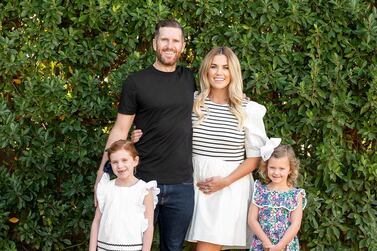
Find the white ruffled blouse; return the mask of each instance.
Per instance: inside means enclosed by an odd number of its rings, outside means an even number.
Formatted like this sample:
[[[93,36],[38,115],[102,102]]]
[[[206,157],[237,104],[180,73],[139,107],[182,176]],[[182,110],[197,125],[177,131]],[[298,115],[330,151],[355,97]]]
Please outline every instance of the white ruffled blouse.
[[[141,250],[142,246],[143,233],[148,227],[148,220],[144,217],[145,207],[143,202],[145,197],[149,191],[152,191],[155,207],[157,203],[157,195],[159,192],[156,181],[145,182],[140,180],[135,184],[129,187],[116,186],[115,179],[111,180],[108,174],[104,173],[97,187],[97,195],[98,205],[102,215],[99,230],[97,246],[99,250],[118,250],[122,251],[131,250]]]
[[[203,120],[198,124],[199,119],[195,113],[192,114],[193,126],[193,156],[197,155],[209,157],[219,158],[226,161],[230,161],[243,162],[245,155],[245,148],[247,157],[260,157],[264,160],[268,159],[274,150],[281,142],[281,138],[268,138],[265,129],[263,118],[266,112],[266,108],[258,103],[245,99],[242,104],[245,115],[244,127],[241,131],[238,126],[238,121],[233,113],[231,112],[228,104],[217,104],[206,98],[201,109],[204,115]]]
[[[245,128],[245,141],[246,157],[260,157],[264,160],[269,159],[273,151],[281,142],[281,138],[268,138],[265,129],[263,118],[266,112],[266,107],[253,101],[249,101],[244,109],[246,115],[246,119],[244,124]]]

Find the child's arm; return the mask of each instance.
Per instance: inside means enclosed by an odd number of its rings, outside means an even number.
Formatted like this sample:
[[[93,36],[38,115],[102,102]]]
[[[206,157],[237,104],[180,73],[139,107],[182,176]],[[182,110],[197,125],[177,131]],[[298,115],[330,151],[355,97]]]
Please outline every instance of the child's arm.
[[[302,203],[303,199],[301,194],[299,194],[298,199],[298,206],[291,214],[291,224],[284,234],[282,238],[276,246],[271,247],[270,251],[277,250],[283,250],[293,239],[297,234],[300,228],[303,212],[303,207]]]
[[[154,223],[154,205],[152,191],[149,190],[148,194],[145,196],[144,201],[145,210],[144,214],[145,218],[148,220],[148,227],[144,233],[143,234],[143,244],[142,251],[150,251],[151,249],[153,239]]]
[[[99,209],[99,207],[96,208],[95,216],[92,223],[90,235],[89,251],[96,251],[97,249],[97,242],[98,236],[99,226],[101,219],[102,215]]]
[[[251,203],[250,202],[250,206],[248,216],[248,223],[250,228],[255,234],[262,242],[265,249],[270,246],[272,246],[272,243],[266,234],[265,234],[258,221],[258,217],[259,209],[255,204]]]

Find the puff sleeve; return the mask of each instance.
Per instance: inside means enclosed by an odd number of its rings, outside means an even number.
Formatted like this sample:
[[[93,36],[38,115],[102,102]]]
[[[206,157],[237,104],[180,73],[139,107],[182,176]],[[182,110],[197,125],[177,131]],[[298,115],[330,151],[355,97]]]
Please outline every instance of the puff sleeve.
[[[152,193],[153,198],[153,202],[154,210],[157,204],[158,200],[158,199],[157,195],[160,193],[160,189],[158,188],[157,187],[157,183],[154,179],[153,181],[147,182],[145,185],[145,189],[142,197],[144,201],[145,196],[149,193],[150,190]],[[146,231],[146,230],[148,227],[148,221],[147,219],[143,217],[142,222],[142,232]],[[144,204],[142,206],[142,212],[144,216],[145,209],[146,211]]]
[[[275,147],[276,147],[280,144],[281,140],[280,138],[268,138],[265,129],[263,118],[266,112],[266,108],[264,106],[252,101],[249,101],[246,106],[245,109],[246,118],[245,123],[245,139],[246,157],[262,157],[263,160],[267,160],[271,155]]]
[[[146,196],[149,192],[150,191],[152,192],[154,207],[155,208],[157,204],[158,200],[157,194],[158,195],[160,193],[160,189],[158,188],[157,187],[157,183],[154,179],[153,181],[147,182],[146,185],[146,190],[144,196]]]
[[[102,177],[97,186],[96,195],[99,208],[101,212],[102,213],[103,213],[105,198],[106,197],[107,185],[110,181],[110,177],[108,173],[103,173]]]

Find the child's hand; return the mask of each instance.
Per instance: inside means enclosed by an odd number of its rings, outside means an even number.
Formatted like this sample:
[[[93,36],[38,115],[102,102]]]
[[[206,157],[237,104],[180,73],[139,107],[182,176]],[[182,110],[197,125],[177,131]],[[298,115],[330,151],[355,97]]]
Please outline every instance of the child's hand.
[[[272,245],[268,247],[268,250],[271,251],[281,251],[285,249],[283,248],[282,248],[278,245]]]
[[[269,242],[263,243],[265,242],[262,243],[265,251],[270,251],[270,248],[274,246],[270,240],[267,241]]]

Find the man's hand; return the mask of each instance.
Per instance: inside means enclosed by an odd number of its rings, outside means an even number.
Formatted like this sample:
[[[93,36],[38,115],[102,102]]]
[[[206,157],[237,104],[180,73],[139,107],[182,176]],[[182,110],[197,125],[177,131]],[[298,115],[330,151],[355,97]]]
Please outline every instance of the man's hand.
[[[135,129],[131,134],[131,140],[133,143],[137,143],[139,141],[143,134],[141,129]]]

